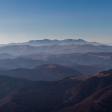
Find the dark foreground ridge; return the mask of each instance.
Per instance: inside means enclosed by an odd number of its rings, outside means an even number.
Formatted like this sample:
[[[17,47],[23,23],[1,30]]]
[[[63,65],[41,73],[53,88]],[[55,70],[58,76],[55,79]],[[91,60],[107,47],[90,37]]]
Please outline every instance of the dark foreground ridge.
[[[112,74],[111,70],[109,71],[101,72],[98,74],[89,78],[84,80],[73,78],[66,78],[62,80],[58,81],[51,81],[53,82],[47,81],[26,81],[26,80],[0,76],[1,78],[0,82],[2,86],[0,86],[0,88],[3,92],[0,100],[0,112],[49,112],[111,112],[112,110],[112,105],[111,107],[112,101]],[[14,86],[15,85],[12,90],[12,82]],[[3,88],[7,88],[8,89],[3,89]]]

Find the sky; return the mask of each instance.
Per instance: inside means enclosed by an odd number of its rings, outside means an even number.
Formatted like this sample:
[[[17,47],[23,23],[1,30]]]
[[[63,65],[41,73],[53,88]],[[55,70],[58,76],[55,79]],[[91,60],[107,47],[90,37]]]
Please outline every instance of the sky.
[[[47,39],[45,38],[52,39],[71,39],[69,38],[76,39],[81,38],[90,41],[95,41],[105,43],[112,43],[112,0],[0,0],[0,42],[1,44],[5,43],[16,42],[21,42],[30,40]]]

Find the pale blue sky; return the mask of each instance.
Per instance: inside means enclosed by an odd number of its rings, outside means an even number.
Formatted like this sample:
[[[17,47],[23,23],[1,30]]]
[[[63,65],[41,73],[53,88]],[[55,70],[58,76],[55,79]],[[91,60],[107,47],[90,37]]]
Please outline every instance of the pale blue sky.
[[[105,42],[112,43],[112,0],[0,0],[0,43],[20,42],[29,40],[38,39],[48,38],[52,39],[79,38],[85,39],[91,41]]]

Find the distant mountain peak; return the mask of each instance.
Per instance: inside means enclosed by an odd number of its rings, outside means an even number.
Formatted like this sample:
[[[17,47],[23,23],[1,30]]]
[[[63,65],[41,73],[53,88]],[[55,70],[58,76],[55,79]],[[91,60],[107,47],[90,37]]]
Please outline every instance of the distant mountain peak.
[[[84,42],[88,42],[86,40],[82,39],[78,38],[80,39],[77,39],[77,41]]]
[[[30,40],[30,41],[25,43],[25,44],[36,45],[79,45],[77,44],[81,45],[85,44],[89,44],[89,42],[85,40],[81,39],[67,39],[61,40],[53,39],[55,40],[48,39],[44,39],[42,40]]]

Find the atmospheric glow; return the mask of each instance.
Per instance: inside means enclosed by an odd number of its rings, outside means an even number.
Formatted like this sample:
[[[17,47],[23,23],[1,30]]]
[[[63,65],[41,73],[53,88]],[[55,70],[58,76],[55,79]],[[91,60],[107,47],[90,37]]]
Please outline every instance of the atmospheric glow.
[[[110,0],[9,0],[0,0],[0,43],[19,42],[31,40],[35,39],[39,39],[48,38],[53,39],[80,38],[85,39],[91,41],[96,41],[106,43],[112,43],[112,1]]]

